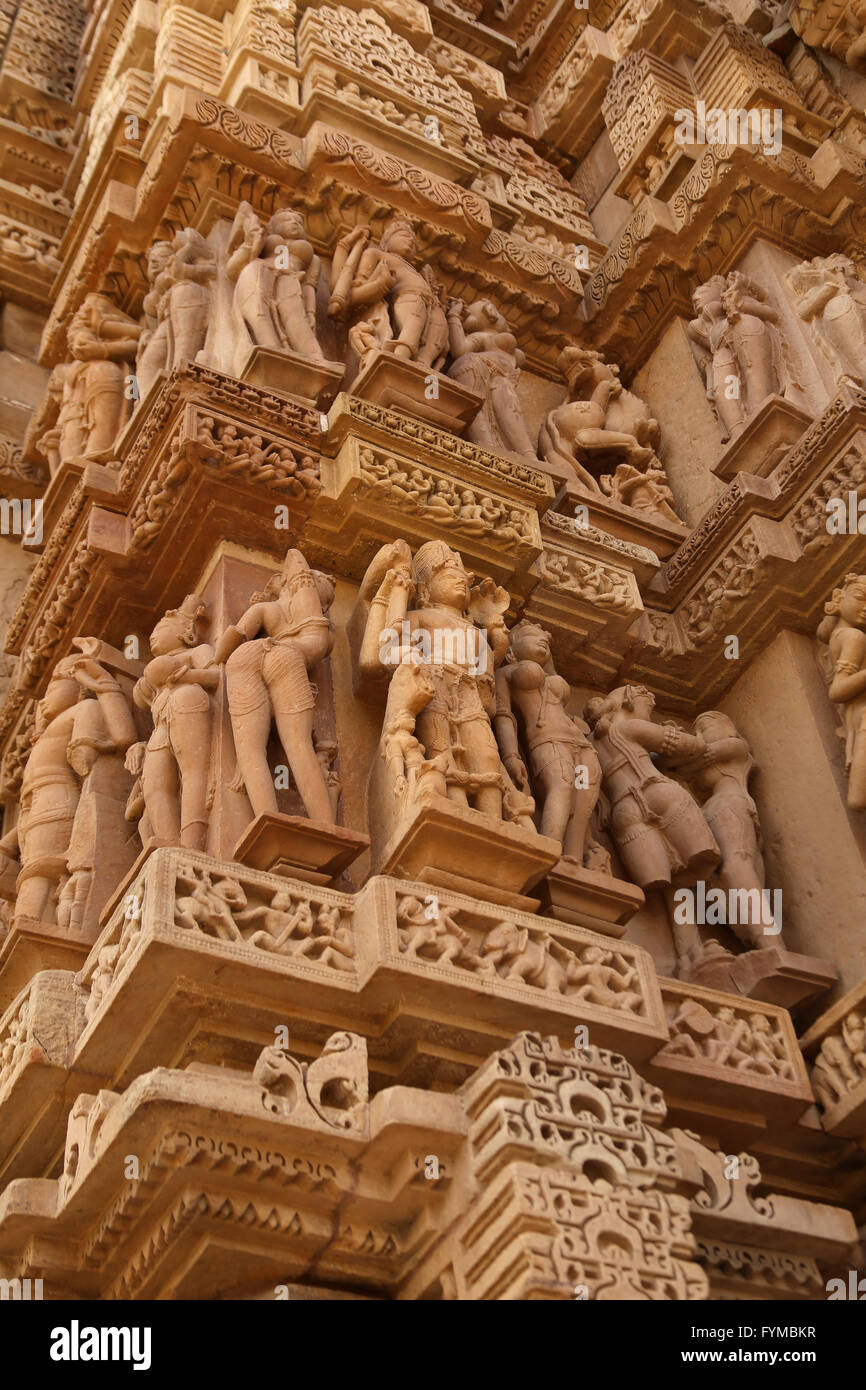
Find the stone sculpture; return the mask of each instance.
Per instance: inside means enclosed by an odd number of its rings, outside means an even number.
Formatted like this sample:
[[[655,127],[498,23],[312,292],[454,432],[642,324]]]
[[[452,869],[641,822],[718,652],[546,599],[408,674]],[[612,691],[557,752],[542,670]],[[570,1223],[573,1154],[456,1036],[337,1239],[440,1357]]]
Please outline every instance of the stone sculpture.
[[[424,774],[434,775],[447,798],[459,806],[471,806],[494,819],[526,817],[531,799],[517,795],[503,768],[490,720],[495,712],[494,667],[504,656],[508,641],[503,616],[509,595],[489,580],[475,586],[458,553],[441,541],[426,542],[413,557],[406,541],[384,545],[369,566],[360,590],[372,600],[361,651],[360,668],[374,679],[389,675],[394,693],[386,710],[383,754],[392,769],[394,792],[411,801],[418,800]],[[420,663],[422,670],[414,672],[405,668]]]
[[[68,331],[68,344],[73,361],[62,368],[60,376],[60,407],[55,428],[40,440],[54,466],[75,457],[104,462],[111,458],[117,436],[130,414],[132,395],[126,388],[140,333],[140,326],[119,310],[107,296],[91,292],[73,317]]]
[[[692,301],[696,316],[688,325],[687,330],[698,351],[699,364],[706,377],[706,393],[717,414],[725,440],[739,432],[771,395],[783,395],[794,383],[786,364],[778,324],[780,315],[768,302],[767,293],[741,271],[733,270],[726,276],[716,275],[694,290]]]
[[[152,383],[161,372],[167,374],[183,362],[195,361],[204,348],[211,320],[212,295],[211,284],[217,274],[216,254],[196,228],[188,227],[177,231],[168,253],[165,243],[158,243],[152,248],[148,261],[150,290],[145,302],[144,342],[138,356],[136,371],[140,399],[146,395]]]
[[[310,568],[301,552],[292,548],[287,554],[280,577],[275,584],[221,635],[214,660],[226,666],[227,696],[238,763],[238,777],[248,795],[255,815],[278,812],[273,774],[266,759],[268,741],[273,720],[293,778],[309,819],[327,826],[335,823],[327,782],[313,742],[313,719],[317,696],[308,672],[331,652],[335,633],[327,613],[334,596],[333,579]]]
[[[866,713],[866,575],[850,573],[825,605],[825,616],[818,628],[819,641],[827,644],[830,679],[829,696],[841,709],[845,730],[845,768],[848,779],[848,805],[853,810],[866,810],[866,735],[863,730]]]
[[[819,347],[831,365],[837,382],[845,375],[859,382],[866,380],[866,286],[852,260],[839,252],[825,257],[818,256],[802,263],[789,272],[787,280],[795,296],[797,312],[804,321],[810,324]]]
[[[490,300],[479,300],[466,307],[460,300],[451,300],[448,306],[447,315],[453,361],[447,373],[450,377],[482,395],[484,400],[483,408],[467,428],[467,437],[480,446],[495,452],[513,453],[529,461],[536,461],[535,450],[527,430],[516,387],[524,357],[505,320]]]
[[[159,621],[149,637],[152,656],[134,690],[135,704],[151,713],[155,730],[143,749],[136,770],[141,779],[142,810],[146,817],[143,841],[150,836],[191,849],[204,849],[207,825],[207,795],[211,748],[211,693],[219,686],[220,674],[211,645],[199,641],[199,625],[208,608],[199,595],[191,594]]]
[[[665,895],[680,966],[686,966],[690,953],[699,945],[693,927],[689,933],[675,920],[669,891],[675,886],[685,886],[709,875],[719,862],[720,850],[696,802],[685,788],[662,772],[650,755],[682,763],[704,752],[704,741],[672,724],[660,725],[651,718],[655,700],[645,686],[619,686],[607,696],[590,700],[584,712],[593,732],[593,741],[602,769],[605,790],[610,803],[610,829],[620,857],[631,879],[645,891],[659,890]]]
[[[388,223],[377,244],[371,241],[371,229],[366,225],[358,225],[340,239],[335,250],[331,274],[331,294],[328,311],[333,318],[351,320],[361,371],[374,351],[387,350],[400,358],[438,370],[444,363],[449,345],[449,333],[438,285],[428,266],[418,271],[411,262],[417,254],[417,242],[412,224],[397,216]]]
[[[321,262],[307,238],[303,216],[291,208],[282,209],[273,214],[264,226],[251,206],[245,202],[240,205],[234,222],[228,248],[228,274],[234,281],[234,309],[252,344],[295,352],[313,362],[324,363],[325,358],[316,335],[316,291],[321,273]],[[247,354],[242,345],[238,350],[239,361]]]
[[[826,1109],[835,1106],[866,1080],[866,1019],[861,1011],[853,1010],[843,1018],[839,1032],[829,1034],[823,1041],[811,1073],[812,1086],[819,1103]]]
[[[540,832],[560,842],[564,860],[609,872],[609,855],[594,837],[589,825],[601,792],[601,766],[591,742],[587,725],[567,712],[571,689],[567,682],[556,673],[550,648],[550,635],[539,625],[526,619],[511,628],[506,660],[496,673],[496,702],[495,728],[504,764],[514,784],[523,791],[532,791],[541,810]],[[527,772],[520,749],[519,734],[525,743],[531,777]]]
[[[541,428],[538,445],[539,455],[557,472],[595,494],[605,493],[625,505],[679,523],[656,450],[660,441],[660,428],[641,399],[621,386],[618,368],[606,363],[599,352],[571,344],[560,353],[559,365],[569,387],[567,401],[549,412]],[[604,474],[604,468],[613,468],[613,473]]]
[[[718,884],[726,892],[742,890],[753,895],[750,901],[761,904],[760,914],[764,921],[730,921],[731,931],[755,949],[782,946],[782,939],[768,911],[764,912],[766,879],[761,848],[761,830],[756,806],[748,790],[748,780],[755,766],[749,747],[728,716],[718,711],[708,711],[697,717],[692,728],[695,736],[703,740],[706,749],[695,760],[681,765],[679,770],[705,797],[701,808],[721,853],[717,874]]]
[[[138,736],[128,701],[116,678],[96,657],[93,639],[74,639],[80,651],[58,662],[37,711],[35,742],[25,767],[21,795],[21,812],[17,826],[0,843],[4,870],[19,862],[15,916],[17,920],[54,921],[75,932],[79,930],[96,858],[112,852],[115,847],[101,842],[97,802],[102,795],[127,797],[121,757]],[[64,905],[57,910],[61,891]]]

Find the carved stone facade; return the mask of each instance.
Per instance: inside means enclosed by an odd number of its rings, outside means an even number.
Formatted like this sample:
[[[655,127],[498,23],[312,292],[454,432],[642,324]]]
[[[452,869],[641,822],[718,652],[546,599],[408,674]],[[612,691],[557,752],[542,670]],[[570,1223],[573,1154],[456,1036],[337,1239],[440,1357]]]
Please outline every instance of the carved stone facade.
[[[0,570],[5,582],[0,750],[0,1280],[41,1279],[53,1298],[144,1300],[307,1298],[402,1300],[822,1300],[839,1270],[857,1270],[866,1178],[866,262],[866,64],[862,4],[600,0],[589,9],[548,0],[348,0],[344,3],[24,0],[0,19]]]

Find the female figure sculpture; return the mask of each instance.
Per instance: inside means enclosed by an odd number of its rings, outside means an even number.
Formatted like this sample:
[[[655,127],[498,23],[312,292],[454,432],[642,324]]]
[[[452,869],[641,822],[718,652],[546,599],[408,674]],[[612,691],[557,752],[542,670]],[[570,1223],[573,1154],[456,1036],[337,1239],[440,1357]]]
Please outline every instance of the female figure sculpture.
[[[699,364],[705,376],[707,398],[713,406],[722,429],[722,435],[724,442],[743,425],[745,420],[741,378],[732,339],[731,326],[727,318],[722,302],[726,289],[725,276],[716,275],[694,290],[692,301],[696,316],[687,326],[688,335],[699,347]]]
[[[321,261],[308,240],[302,215],[289,207],[276,211],[264,227],[249,203],[242,203],[236,216],[229,245],[228,273],[235,281],[234,306],[253,344],[295,352],[313,362],[323,363],[325,358],[316,336],[316,290],[321,272]]]
[[[509,452],[536,462],[536,454],[525,424],[516,388],[524,358],[504,318],[489,299],[478,301],[466,308],[460,300],[451,300],[447,312],[451,351],[454,359],[448,371],[449,377],[484,395],[484,405],[467,430],[468,438],[480,446],[495,452]]]
[[[150,332],[144,352],[140,354],[136,369],[140,398],[144,396],[152,382],[161,371],[170,372],[181,363],[195,360],[205,344],[211,317],[211,281],[218,275],[215,252],[196,229],[188,227],[179,230],[173,239],[170,259],[160,244],[153,248],[148,264],[152,297],[146,308],[146,320],[156,318],[158,323]]]
[[[601,791],[601,766],[591,742],[587,725],[569,715],[566,706],[572,690],[566,681],[556,673],[551,655],[549,634],[537,624],[524,619],[511,629],[508,656],[496,674],[497,705],[494,726],[505,766],[517,788],[534,793],[541,806],[540,833],[561,842],[562,858],[583,867],[585,857],[589,866],[609,872],[609,855],[591,836],[590,821]],[[531,785],[519,748],[518,725],[525,741],[531,772]]]
[[[749,747],[728,716],[718,711],[708,711],[698,716],[693,727],[695,735],[704,740],[706,750],[696,759],[679,767],[682,774],[692,779],[698,790],[708,794],[701,809],[721,852],[717,883],[724,891],[743,890],[752,894],[762,917],[766,882],[757,809],[748,789],[748,779],[755,765]],[[764,931],[764,925],[774,926],[765,921],[729,921],[731,931],[754,948],[782,945],[778,930]]]
[[[842,587],[834,590],[832,597],[825,605],[825,616],[818,629],[818,639],[828,645],[831,676],[829,690],[830,698],[841,707],[844,722],[846,742],[845,766],[849,781],[848,804],[852,810],[866,810],[866,684],[866,576],[852,573],[846,576]]]
[[[812,325],[819,346],[833,368],[837,381],[844,375],[859,381],[866,379],[866,285],[860,277],[852,260],[845,255],[835,253],[825,258],[816,257],[794,268],[786,277],[796,297],[796,309],[801,318]]]
[[[727,276],[727,287],[722,297],[722,305],[731,329],[732,344],[740,369],[742,384],[745,390],[745,411],[747,419],[751,418],[770,395],[784,393],[789,380],[783,357],[781,338],[778,327],[779,315],[768,303],[766,293],[740,270],[733,270]]]
[[[149,636],[152,656],[134,689],[133,700],[141,708],[150,710],[155,728],[146,745],[140,769],[142,793],[149,831],[154,837],[192,849],[204,849],[207,825],[207,782],[210,757],[211,715],[210,692],[217,688],[220,676],[212,646],[198,641],[198,625],[208,606],[197,594],[188,595],[178,609],[167,611]]]
[[[312,740],[316,692],[308,671],[330,653],[335,635],[327,613],[334,596],[334,581],[327,576],[311,569],[299,550],[290,549],[275,589],[270,585],[261,601],[254,601],[237,624],[228,628],[218,643],[215,660],[226,665],[227,696],[240,775],[256,815],[277,812],[276,790],[267,758],[267,745],[273,719],[295,784],[309,818],[326,826],[335,824],[328,784]]]
[[[74,871],[78,876],[79,900],[85,891],[87,874],[101,848],[95,843],[84,844],[86,827],[77,819],[82,785],[101,755],[124,754],[136,738],[136,729],[126,697],[113,675],[88,654],[91,639],[74,639],[85,649],[58,662],[37,711],[34,745],[24,770],[18,825],[0,842],[0,860],[7,869],[18,859],[21,865],[17,883],[16,919],[53,920],[60,884]],[[75,862],[71,867],[67,859],[75,836]]]

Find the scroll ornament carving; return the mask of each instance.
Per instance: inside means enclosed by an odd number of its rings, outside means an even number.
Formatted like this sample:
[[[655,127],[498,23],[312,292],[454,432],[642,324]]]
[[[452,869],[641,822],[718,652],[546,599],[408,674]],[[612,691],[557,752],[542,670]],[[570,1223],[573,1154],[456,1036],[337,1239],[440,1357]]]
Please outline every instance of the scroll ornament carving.
[[[305,1118],[305,1112],[333,1128],[345,1130],[361,1127],[368,1099],[367,1048],[365,1038],[346,1032],[338,1032],[329,1036],[319,1057],[311,1063],[298,1063],[284,1047],[267,1046],[258,1057],[253,1072],[253,1081],[262,1087],[262,1104],[278,1116]]]

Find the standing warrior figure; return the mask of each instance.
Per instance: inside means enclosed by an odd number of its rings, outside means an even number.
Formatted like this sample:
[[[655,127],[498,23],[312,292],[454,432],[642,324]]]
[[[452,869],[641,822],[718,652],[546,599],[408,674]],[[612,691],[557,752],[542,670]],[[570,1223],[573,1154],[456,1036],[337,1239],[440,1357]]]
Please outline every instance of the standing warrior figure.
[[[101,754],[125,753],[137,736],[127,699],[115,678],[87,653],[91,639],[76,639],[84,650],[57,662],[43,699],[37,705],[34,745],[24,770],[18,824],[0,843],[0,860],[7,871],[19,859],[15,919],[53,920],[59,886],[72,870],[80,876],[77,886],[85,890],[98,844],[83,845],[84,825],[78,817],[82,785]],[[68,857],[74,837],[81,857],[70,869]]]
[[[256,815],[277,812],[276,791],[266,752],[273,719],[295,784],[309,818],[326,826],[335,822],[327,781],[313,743],[313,724],[317,693],[307,672],[330,653],[334,639],[333,626],[327,614],[336,592],[333,578],[311,569],[300,551],[291,548],[286,556],[281,573],[253,603],[237,624],[228,628],[218,643],[215,660],[226,665],[227,696],[240,775]]]
[[[537,624],[525,619],[511,628],[509,652],[496,674],[497,705],[494,724],[505,767],[518,789],[534,791],[542,807],[540,833],[561,842],[562,858],[583,867],[585,857],[590,867],[610,872],[609,856],[591,835],[590,822],[601,791],[601,765],[590,740],[588,726],[570,715],[566,707],[572,691],[567,682],[554,671],[549,634]],[[521,755],[518,738],[518,721],[528,753],[532,787]],[[586,775],[578,780],[579,771]]]
[[[590,700],[584,712],[592,728],[611,808],[610,825],[620,857],[631,879],[646,892],[658,889],[665,895],[680,965],[689,964],[689,954],[701,945],[694,927],[677,923],[673,912],[672,887],[694,884],[700,877],[709,875],[719,862],[719,848],[697,804],[686,789],[660,771],[652,761],[651,753],[682,762],[704,753],[705,741],[670,724],[660,725],[652,720],[655,699],[646,687],[637,685],[617,688],[606,697]]]
[[[145,307],[148,336],[144,350],[140,352],[136,369],[140,398],[144,397],[151,383],[160,372],[169,373],[184,362],[194,361],[205,345],[211,314],[211,282],[218,273],[215,252],[196,229],[187,226],[175,234],[169,258],[164,249],[166,243],[156,243],[147,261],[152,290]],[[149,327],[155,316],[156,328]]]
[[[311,361],[323,363],[325,358],[316,336],[316,291],[321,272],[321,262],[307,238],[303,215],[289,208],[276,211],[264,227],[249,203],[240,204],[233,226],[228,249],[228,275],[235,280],[234,304],[253,344],[295,352]],[[244,357],[247,353],[243,349],[237,356]]]
[[[342,237],[335,250],[331,275],[331,297],[327,313],[338,319],[354,316],[356,329],[363,323],[367,335],[366,350],[385,349],[406,360],[416,361],[437,371],[443,365],[448,351],[449,333],[437,283],[428,267],[419,272],[410,262],[417,254],[417,241],[411,222],[395,216],[386,226],[378,244],[371,244],[369,226],[357,226]]]
[[[537,462],[536,453],[526,427],[517,391],[517,383],[524,357],[504,318],[490,300],[480,300],[466,308],[460,300],[451,300],[447,315],[453,361],[447,373],[451,378],[484,396],[483,408],[467,428],[467,437],[479,446],[497,452],[511,452],[532,462]]]
[[[369,566],[360,590],[361,597],[372,600],[359,658],[362,673],[374,678],[420,652],[429,678],[430,694],[414,705],[414,730],[428,765],[440,759],[449,800],[502,820],[504,794],[514,791],[503,770],[490,720],[495,713],[494,666],[505,654],[508,638],[502,615],[509,595],[488,580],[474,587],[459,554],[440,540],[423,543],[413,559],[407,542],[397,541],[383,547]],[[407,622],[411,651],[394,653],[391,635]]]
[[[825,258],[816,257],[797,266],[786,277],[796,298],[796,309],[801,318],[812,325],[819,346],[833,368],[837,380],[846,375],[859,382],[866,380],[866,287],[851,259],[838,252]]]
[[[692,780],[700,792],[708,793],[701,810],[721,851],[721,862],[718,869],[719,884],[725,891],[746,890],[758,904],[758,917],[763,912],[766,881],[757,808],[748,790],[749,777],[755,766],[749,747],[728,716],[718,711],[709,711],[697,716],[692,731],[706,743],[705,751],[693,761],[680,765],[680,773]],[[765,932],[760,921],[728,923],[735,934],[755,948],[782,946],[779,932]]]
[[[866,810],[866,576],[850,573],[825,605],[825,616],[818,628],[818,640],[828,645],[831,676],[829,688],[830,699],[839,705],[843,714],[846,745],[845,766],[849,781],[848,806],[854,810]]]
[[[207,826],[207,783],[210,758],[211,706],[210,693],[218,687],[220,674],[211,645],[199,642],[198,626],[208,607],[199,595],[191,594],[174,610],[168,610],[150,635],[151,658],[132,694],[136,705],[151,712],[155,728],[144,749],[140,769],[142,793],[149,835],[191,849],[204,849]]]

